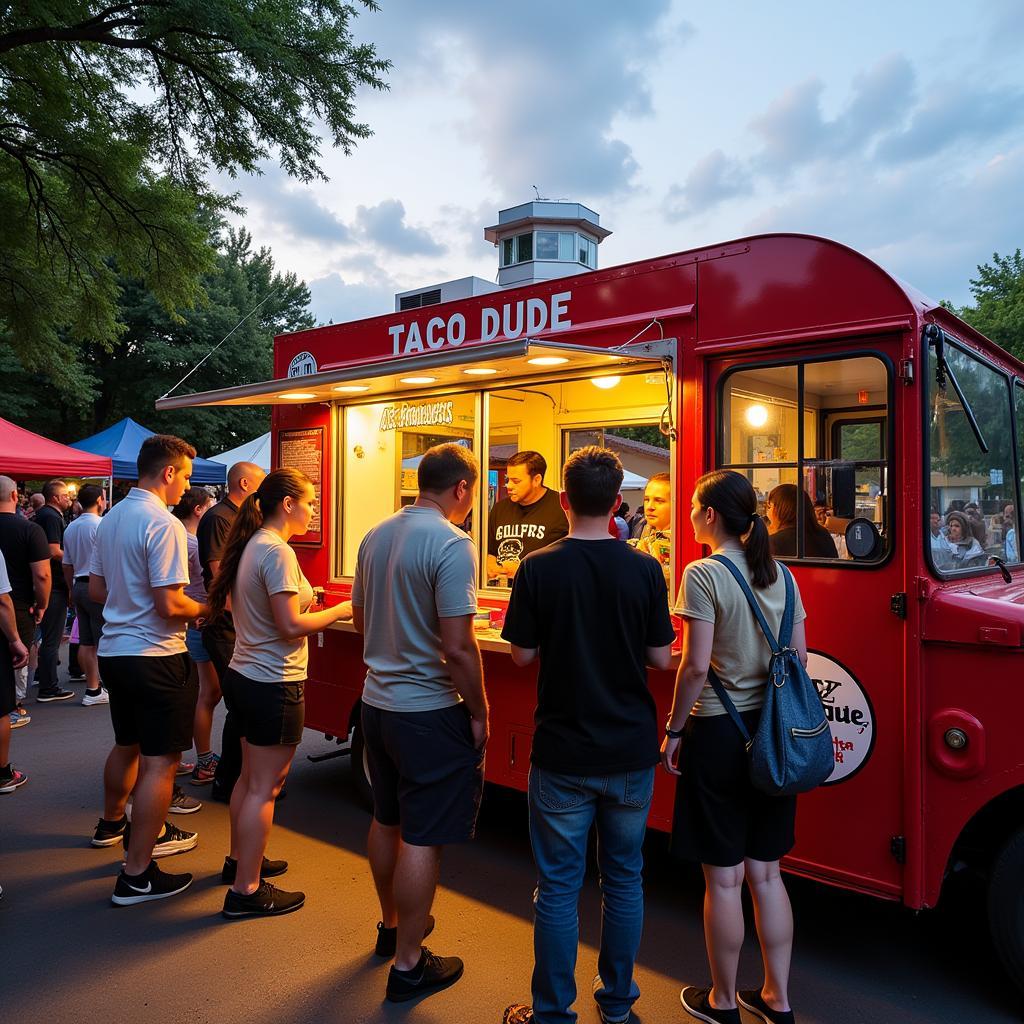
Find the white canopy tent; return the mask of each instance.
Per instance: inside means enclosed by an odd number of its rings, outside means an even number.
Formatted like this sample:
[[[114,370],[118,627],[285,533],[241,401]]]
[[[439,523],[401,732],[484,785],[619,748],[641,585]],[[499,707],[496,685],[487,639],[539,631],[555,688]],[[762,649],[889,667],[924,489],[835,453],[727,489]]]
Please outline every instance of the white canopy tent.
[[[210,460],[229,466],[239,462],[250,462],[269,472],[271,467],[271,433],[267,432],[259,437],[218,455],[210,456]]]

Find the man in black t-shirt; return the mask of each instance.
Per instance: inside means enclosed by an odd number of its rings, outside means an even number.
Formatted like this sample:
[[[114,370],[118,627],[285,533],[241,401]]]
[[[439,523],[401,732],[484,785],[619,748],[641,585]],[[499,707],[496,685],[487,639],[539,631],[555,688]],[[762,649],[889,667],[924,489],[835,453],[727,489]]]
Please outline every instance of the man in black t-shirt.
[[[19,637],[26,648],[31,649],[36,628],[41,621],[49,600],[51,587],[50,552],[45,533],[37,524],[18,513],[19,497],[16,483],[12,478],[0,475],[0,551],[5,559],[12,589],[11,595]],[[26,695],[28,669],[21,666],[16,672],[16,710],[12,717],[12,725],[26,724],[30,719],[22,704]]]
[[[266,474],[262,468],[252,463],[236,463],[229,468],[227,476],[228,492],[224,498],[205,513],[200,520],[196,532],[204,585],[208,590],[218,570],[229,533],[240,506],[259,486]],[[214,799],[227,802],[241,771],[242,761],[240,733],[232,716],[228,714],[225,718],[222,735],[221,754],[218,758],[212,751],[197,751],[197,762],[192,774],[192,784],[199,785],[213,782],[211,793]],[[225,613],[215,621],[207,624],[202,629],[203,644],[209,654],[219,681],[223,679],[233,654],[235,635],[230,613]]]
[[[66,624],[69,594],[62,567],[65,518],[72,501],[66,482],[57,479],[46,482],[42,491],[46,504],[35,513],[34,521],[45,533],[49,548],[51,571],[51,594],[40,626],[41,634],[37,675],[39,683],[37,702],[50,702],[70,699],[75,696],[74,691],[63,689],[59,684],[57,672],[59,651]]]
[[[523,558],[528,554],[552,543],[568,534],[568,524],[557,493],[545,487],[543,482],[547,467],[545,458],[535,451],[520,451],[509,457],[506,468],[506,485],[508,497],[498,501],[490,511],[488,525],[487,578],[500,586],[506,586],[514,576]]]
[[[569,517],[569,536],[527,556],[516,574],[502,636],[511,643],[514,663],[524,667],[539,658],[538,692],[529,787],[530,837],[539,877],[535,902],[535,967],[533,977],[533,1009],[538,1020],[565,1019],[577,995],[574,978],[578,939],[578,895],[584,874],[588,832],[596,824],[604,884],[599,984],[594,993],[604,1021],[625,1021],[639,993],[632,974],[643,924],[642,845],[652,794],[660,740],[655,703],[647,687],[646,666],[668,669],[674,639],[664,577],[656,560],[608,534],[609,515],[619,504],[623,469],[615,453],[588,446],[572,454],[564,466],[562,505]],[[515,1003],[504,1011],[507,1023],[529,1020],[529,1007]]]

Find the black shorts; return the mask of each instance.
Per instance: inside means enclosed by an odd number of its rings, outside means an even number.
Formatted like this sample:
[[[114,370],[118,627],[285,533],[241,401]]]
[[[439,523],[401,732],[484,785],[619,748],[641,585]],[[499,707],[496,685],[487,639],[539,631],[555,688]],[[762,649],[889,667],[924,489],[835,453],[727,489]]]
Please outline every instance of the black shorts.
[[[483,786],[484,754],[474,746],[469,713],[464,704],[423,712],[383,711],[364,702],[361,707],[363,735],[373,796],[375,819],[384,826],[401,826],[402,840],[412,846],[437,846],[473,839]]]
[[[79,629],[79,646],[97,647],[101,638],[104,621],[102,605],[90,599],[88,595],[88,580],[75,580],[72,593]]]
[[[255,746],[297,745],[301,742],[304,725],[304,681],[270,683],[253,680],[228,667],[221,682],[222,691],[227,711],[232,715],[239,733],[247,742]]]
[[[29,648],[34,644],[37,628],[34,617],[30,611],[31,603],[25,603],[14,600],[15,619],[19,637],[24,645]]]
[[[796,796],[770,796],[755,788],[750,780],[748,755],[740,732],[727,714],[708,717],[690,716],[684,729],[679,758],[680,777],[677,785],[672,839],[673,851],[680,857],[713,866],[727,867],[741,864],[745,858],[767,862],[779,860],[792,849],[795,839]],[[751,735],[755,731],[760,715],[759,709],[741,714]]]
[[[180,753],[192,746],[193,721],[198,695],[198,677],[186,653],[154,656],[100,656],[99,661],[100,672],[109,694],[109,705],[116,743],[122,746],[138,745],[143,756],[161,756]]]

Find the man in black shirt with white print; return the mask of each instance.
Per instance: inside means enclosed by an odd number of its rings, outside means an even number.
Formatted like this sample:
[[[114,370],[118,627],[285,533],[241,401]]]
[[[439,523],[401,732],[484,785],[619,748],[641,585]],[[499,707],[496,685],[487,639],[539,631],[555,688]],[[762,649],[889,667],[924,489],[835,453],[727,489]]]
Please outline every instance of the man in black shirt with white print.
[[[34,522],[43,529],[48,542],[51,561],[51,591],[46,610],[40,625],[41,633],[37,672],[39,688],[36,700],[41,703],[72,699],[75,691],[60,687],[57,672],[60,646],[63,638],[67,617],[69,593],[63,572],[63,540],[67,513],[72,501],[66,482],[55,479],[45,483],[42,492],[46,503],[35,515]]]
[[[546,460],[536,451],[519,451],[509,458],[506,467],[507,497],[496,503],[490,512],[488,522],[487,578],[500,586],[508,586],[524,556],[550,544],[568,534],[568,524],[557,493],[545,487],[543,482],[547,467]]]
[[[527,556],[516,575],[502,636],[511,644],[514,663],[525,667],[539,658],[538,694],[529,786],[530,837],[539,878],[535,902],[535,960],[532,1007],[516,1003],[505,1009],[504,1024],[565,1020],[576,998],[575,973],[578,942],[578,898],[585,871],[587,840],[592,824],[597,828],[603,904],[599,976],[593,992],[604,1024],[624,1024],[639,993],[632,974],[643,921],[642,845],[660,752],[655,703],[647,687],[646,666],[667,670],[674,638],[664,577],[656,560],[608,534],[609,517],[621,500],[622,465],[613,451],[593,446],[574,452],[564,465],[561,501],[569,520],[569,536]]]

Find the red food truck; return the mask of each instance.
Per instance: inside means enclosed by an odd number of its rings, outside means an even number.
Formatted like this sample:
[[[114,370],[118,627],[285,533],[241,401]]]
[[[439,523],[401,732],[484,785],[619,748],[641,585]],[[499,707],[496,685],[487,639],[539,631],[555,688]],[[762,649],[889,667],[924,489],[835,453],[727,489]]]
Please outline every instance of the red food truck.
[[[268,404],[273,407],[274,464],[300,467],[314,480],[321,502],[312,530],[294,542],[305,573],[333,604],[349,595],[358,542],[370,527],[415,497],[417,459],[433,443],[456,440],[472,448],[485,469],[469,529],[481,553],[480,604],[498,626],[509,593],[487,577],[488,511],[503,494],[505,461],[518,449],[543,453],[552,487],[565,456],[581,445],[599,443],[619,451],[636,502],[645,480],[659,470],[670,474],[673,497],[669,579],[677,589],[685,564],[703,554],[688,530],[687,514],[694,481],[709,468],[728,467],[748,475],[763,502],[781,484],[798,494],[794,548],[784,559],[796,574],[808,613],[809,665],[831,724],[836,764],[830,782],[802,799],[797,844],[785,867],[802,876],[921,908],[935,906],[946,877],[962,863],[986,872],[994,944],[1015,981],[1024,983],[1024,762],[1016,718],[1024,709],[1024,588],[1019,517],[1024,449],[1024,366],[950,313],[846,246],[811,236],[775,233],[393,314],[281,336],[275,342],[275,380],[160,400],[163,410],[198,405]],[[306,725],[351,745],[354,777],[364,786],[358,709],[364,672],[360,637],[342,624],[311,640]],[[479,633],[493,714],[486,777],[504,786],[526,789],[535,697],[534,676],[515,668],[497,627]],[[669,829],[674,780],[660,775],[650,815],[651,828]],[[836,556],[805,543],[804,524],[813,513],[831,534]],[[669,709],[674,674],[652,672],[649,680],[663,716]]]

